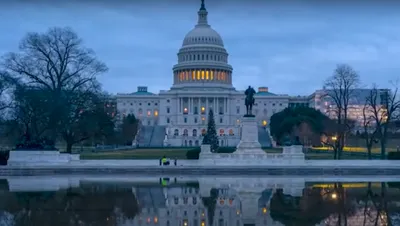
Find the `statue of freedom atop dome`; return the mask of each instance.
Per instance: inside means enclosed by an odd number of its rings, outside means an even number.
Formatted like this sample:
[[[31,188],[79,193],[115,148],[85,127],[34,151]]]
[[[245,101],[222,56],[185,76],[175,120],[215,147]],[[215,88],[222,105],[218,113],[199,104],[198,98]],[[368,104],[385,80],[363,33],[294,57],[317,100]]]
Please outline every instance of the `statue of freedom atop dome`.
[[[246,97],[245,100],[246,112],[245,117],[254,117],[254,115],[252,113],[252,108],[254,104],[255,101],[254,94],[256,94],[256,92],[250,85],[245,92]]]

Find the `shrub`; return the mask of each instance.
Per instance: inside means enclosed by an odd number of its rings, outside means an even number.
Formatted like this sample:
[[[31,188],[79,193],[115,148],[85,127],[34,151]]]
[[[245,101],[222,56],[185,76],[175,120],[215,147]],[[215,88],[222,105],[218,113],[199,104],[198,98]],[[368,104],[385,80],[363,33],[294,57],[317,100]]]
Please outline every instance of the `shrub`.
[[[400,160],[400,152],[389,152],[387,156],[388,159],[391,160]]]
[[[186,158],[189,159],[199,159],[199,155],[201,151],[201,149],[199,148],[193,148],[195,149],[188,150],[186,154]]]
[[[8,159],[9,159],[10,151],[8,150],[0,150],[0,165],[7,165]]]
[[[236,151],[236,147],[219,147],[216,152],[219,153],[232,153]]]

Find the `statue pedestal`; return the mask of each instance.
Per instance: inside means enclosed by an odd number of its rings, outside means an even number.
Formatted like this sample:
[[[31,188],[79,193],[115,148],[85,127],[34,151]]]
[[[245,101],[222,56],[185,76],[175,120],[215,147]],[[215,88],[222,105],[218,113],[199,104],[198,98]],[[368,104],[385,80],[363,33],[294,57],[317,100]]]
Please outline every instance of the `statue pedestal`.
[[[258,140],[258,132],[257,123],[255,117],[244,117],[242,118],[241,129],[241,139],[234,154],[260,154],[265,155],[266,153],[261,149],[261,145]]]

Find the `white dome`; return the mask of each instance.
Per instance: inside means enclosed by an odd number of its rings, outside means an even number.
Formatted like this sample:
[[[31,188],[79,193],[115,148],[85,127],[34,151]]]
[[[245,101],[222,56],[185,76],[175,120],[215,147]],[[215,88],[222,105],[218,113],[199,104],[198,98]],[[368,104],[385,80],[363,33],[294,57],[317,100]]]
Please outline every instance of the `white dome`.
[[[232,89],[232,66],[228,64],[228,54],[224,46],[221,36],[208,24],[207,17],[208,13],[202,0],[201,7],[198,13],[198,21],[194,28],[185,35],[182,46],[178,52],[178,63],[173,66],[174,78],[174,88],[202,87],[221,88]]]
[[[220,35],[213,29],[208,25],[198,25],[188,33],[185,37],[182,46],[192,45],[197,44],[203,44],[223,46],[223,41]]]

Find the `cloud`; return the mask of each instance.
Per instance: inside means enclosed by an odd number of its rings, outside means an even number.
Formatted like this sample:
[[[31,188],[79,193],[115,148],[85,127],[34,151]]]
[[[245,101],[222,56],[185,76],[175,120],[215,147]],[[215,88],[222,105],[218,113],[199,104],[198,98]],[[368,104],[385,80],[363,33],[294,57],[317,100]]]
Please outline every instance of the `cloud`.
[[[225,46],[230,55],[228,60],[234,69],[233,82],[237,89],[242,89],[249,85],[257,86],[266,85],[273,93],[302,94],[310,94],[313,90],[321,88],[326,77],[330,76],[338,63],[349,63],[360,73],[365,84],[377,83],[381,86],[388,86],[388,80],[396,80],[400,66],[397,61],[400,55],[400,39],[396,32],[400,17],[393,5],[354,4],[349,6],[342,2],[329,5],[310,1],[303,3],[289,4],[278,1],[254,1],[254,5],[236,1],[207,1],[210,23],[223,37]],[[166,90],[172,85],[172,67],[177,61],[177,53],[187,32],[192,29],[197,20],[198,1],[192,1],[150,1],[107,1],[70,1],[66,3],[42,1],[32,4],[20,1],[13,4],[0,4],[0,14],[8,20],[0,20],[0,30],[7,31],[0,36],[0,54],[17,50],[18,43],[25,33],[31,31],[42,32],[53,26],[68,26],[73,28],[84,41],[85,45],[94,49],[99,58],[109,66],[109,72],[99,78],[106,90],[115,93],[134,92],[139,85],[147,85],[151,91]]]

